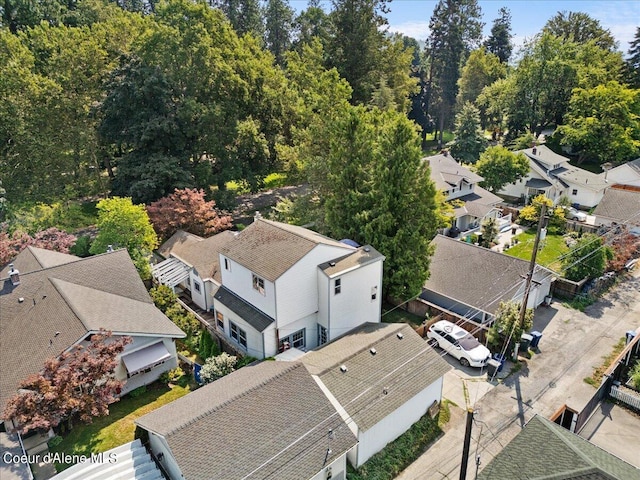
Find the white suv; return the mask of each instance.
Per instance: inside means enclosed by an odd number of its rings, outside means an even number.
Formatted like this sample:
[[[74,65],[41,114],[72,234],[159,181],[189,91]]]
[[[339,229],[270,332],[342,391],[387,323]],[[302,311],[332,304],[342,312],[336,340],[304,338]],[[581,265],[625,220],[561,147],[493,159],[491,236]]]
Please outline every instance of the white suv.
[[[442,320],[433,324],[428,330],[427,337],[434,340],[437,345],[451,355],[458,359],[463,366],[484,367],[491,356],[490,351],[468,332],[460,327],[446,320]]]

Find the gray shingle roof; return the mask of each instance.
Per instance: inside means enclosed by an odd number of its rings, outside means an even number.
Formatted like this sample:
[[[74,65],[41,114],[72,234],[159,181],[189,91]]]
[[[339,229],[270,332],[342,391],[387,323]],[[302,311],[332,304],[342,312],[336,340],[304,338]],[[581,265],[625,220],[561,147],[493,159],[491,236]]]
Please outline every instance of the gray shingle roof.
[[[11,263],[22,273],[26,273],[80,260],[80,257],[39,248],[31,246],[28,246],[13,259]],[[0,271],[0,278],[4,278],[8,276],[9,267],[7,266]]]
[[[576,479],[593,480],[605,479],[628,480],[640,480],[640,470],[547,419],[536,414],[525,426],[511,442],[483,469],[478,478],[482,480],[510,480],[524,478],[532,480],[543,479],[572,480]]]
[[[317,375],[336,399],[353,419],[359,428],[366,431],[444,375],[451,367],[407,324],[395,324],[366,323],[334,341],[304,356],[300,359],[313,375]],[[346,373],[340,370],[341,365],[348,367]],[[375,356],[370,351],[371,347],[376,349]]]
[[[2,315],[0,325],[0,412],[8,398],[15,392],[20,381],[30,374],[40,370],[45,360],[58,355],[86,335],[88,331],[101,327],[125,333],[137,333],[142,332],[177,337],[185,337],[183,333],[167,318],[156,309],[126,250],[122,249],[111,253],[98,255],[21,275],[21,283],[14,287],[8,279],[2,280],[0,295],[0,311]]]
[[[640,192],[631,190],[626,190],[615,188],[609,188],[605,193],[602,199],[593,212],[593,216],[605,217],[619,223],[624,223],[628,222],[632,224],[640,225]]]
[[[544,179],[532,178],[531,178],[526,181],[525,186],[530,188],[543,189],[547,188],[552,186],[552,184],[548,181]]]
[[[298,480],[310,478],[356,444],[356,439],[303,365],[299,363],[265,361],[257,365],[245,367],[136,420],[139,426],[164,436],[185,478],[197,480],[207,478],[235,480],[239,478]],[[328,436],[329,428],[333,431],[332,440]],[[332,451],[325,462],[328,447]]]
[[[327,276],[331,277],[345,272],[355,268],[360,267],[385,258],[382,254],[369,245],[358,247],[356,251],[331,261],[320,264],[319,267]]]
[[[430,277],[425,283],[424,288],[483,311],[494,314],[501,301],[511,300],[517,292],[513,287],[520,284],[529,267],[529,262],[524,260],[443,236],[438,234],[432,243],[436,248],[430,264]]]
[[[236,235],[234,239],[221,249],[221,253],[242,265],[253,272],[269,281],[273,282],[319,244],[324,244],[341,248],[347,253],[355,249],[345,244],[304,228],[262,219],[258,219],[245,229]]]
[[[433,156],[423,158],[423,162],[428,162],[430,169],[430,179],[435,182],[437,189],[445,191],[451,189],[451,187],[458,184],[462,179],[466,179],[469,183],[477,183],[483,180],[483,178],[462,165],[456,162],[454,158],[449,155],[438,154]]]
[[[207,279],[211,278],[220,284],[222,280],[221,276],[219,260],[219,254],[221,249],[230,242],[232,241],[235,235],[233,231],[225,231],[211,237],[205,238],[183,231],[178,231],[161,246],[158,251],[165,259],[172,255],[191,266],[196,270],[201,279]]]
[[[496,205],[502,201],[502,199],[496,195],[476,185],[474,188],[474,192],[456,199],[457,200],[465,202],[463,207],[454,208],[455,217],[459,218],[466,215],[472,215],[478,218],[482,218],[494,209]]]
[[[236,295],[225,287],[221,286],[214,295],[214,298],[238,315],[255,329],[260,332],[264,331],[268,326],[272,324],[275,320],[256,308],[252,305]]]

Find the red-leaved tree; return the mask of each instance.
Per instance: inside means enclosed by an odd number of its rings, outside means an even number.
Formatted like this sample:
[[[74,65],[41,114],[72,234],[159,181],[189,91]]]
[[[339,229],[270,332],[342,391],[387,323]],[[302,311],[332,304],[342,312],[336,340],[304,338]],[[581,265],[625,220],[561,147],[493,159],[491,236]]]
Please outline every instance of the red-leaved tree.
[[[131,341],[130,337],[111,338],[112,332],[102,330],[97,334],[93,335],[88,345],[84,346],[79,345],[70,351],[62,353],[59,357],[47,360],[41,372],[31,375],[21,382],[19,392],[8,401],[3,414],[4,419],[13,419],[17,425],[16,430],[23,433],[33,430],[44,431],[57,426],[65,420],[69,428],[76,419],[89,424],[94,417],[109,415],[109,404],[117,401],[123,382],[114,378],[114,370],[117,365],[117,357]]]
[[[614,252],[614,257],[608,262],[607,269],[609,270],[618,271],[622,270],[627,262],[633,258],[637,258],[640,254],[640,237],[635,236],[627,232],[625,232],[614,238],[611,244]]]
[[[0,231],[0,267],[8,263],[23,250],[29,245],[63,253],[69,253],[69,249],[74,245],[77,239],[74,235],[69,234],[54,227],[36,233],[33,237],[27,233],[17,230],[10,235],[4,230]]]
[[[150,204],[147,208],[148,215],[156,232],[161,239],[165,240],[181,229],[200,236],[209,236],[232,227],[232,217],[224,215],[216,207],[215,201],[206,201],[204,190],[187,189],[176,189],[173,193]]]

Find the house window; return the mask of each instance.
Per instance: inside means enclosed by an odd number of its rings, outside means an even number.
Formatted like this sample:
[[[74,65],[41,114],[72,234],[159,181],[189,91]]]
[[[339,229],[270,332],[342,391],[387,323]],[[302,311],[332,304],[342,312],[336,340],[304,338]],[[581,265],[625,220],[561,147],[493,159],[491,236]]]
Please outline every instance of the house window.
[[[573,189],[572,191],[572,195],[577,195],[578,191],[577,189]]]
[[[224,266],[225,270],[229,271],[231,270],[230,266],[230,262],[229,259],[225,258],[224,259]]]
[[[193,281],[194,290],[199,293],[201,292],[201,286],[199,282],[195,281]]]
[[[328,342],[328,334],[327,330],[328,329],[323,326],[318,324],[318,345],[322,345]]]
[[[376,300],[377,296],[377,291],[378,287],[376,286],[375,286],[371,288],[371,301],[372,301]]]
[[[219,330],[220,329],[223,333],[224,331],[224,317],[222,313],[218,311],[216,313],[216,324]]]
[[[238,327],[235,323],[229,321],[230,329],[230,334],[231,338],[246,349],[247,347],[247,343],[246,332],[242,329]]]
[[[283,337],[279,339],[279,351],[283,351],[291,348],[295,348],[304,349],[306,345],[305,334],[305,328],[290,335]]]
[[[341,293],[341,279],[336,279],[334,282],[334,294],[336,295]]]
[[[261,278],[254,274],[252,276],[252,280],[253,288],[259,292],[264,296],[265,294],[264,283],[264,279]]]

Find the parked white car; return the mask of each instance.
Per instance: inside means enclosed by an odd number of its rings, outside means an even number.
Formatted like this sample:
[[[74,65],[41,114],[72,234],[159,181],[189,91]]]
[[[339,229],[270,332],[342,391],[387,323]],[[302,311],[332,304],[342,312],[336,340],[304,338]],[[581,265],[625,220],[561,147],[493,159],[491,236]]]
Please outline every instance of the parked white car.
[[[585,213],[578,210],[572,207],[568,207],[570,208],[567,208],[565,214],[565,218],[566,218],[570,220],[576,220],[580,222],[585,222],[587,218],[587,216]]]
[[[462,328],[446,320],[442,320],[433,324],[428,330],[427,337],[434,340],[438,346],[454,357],[458,359],[463,366],[484,367],[491,356],[489,349],[483,345],[472,335]]]

